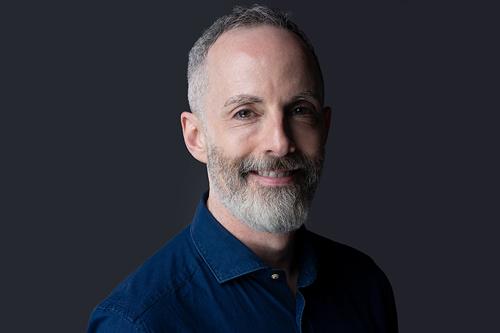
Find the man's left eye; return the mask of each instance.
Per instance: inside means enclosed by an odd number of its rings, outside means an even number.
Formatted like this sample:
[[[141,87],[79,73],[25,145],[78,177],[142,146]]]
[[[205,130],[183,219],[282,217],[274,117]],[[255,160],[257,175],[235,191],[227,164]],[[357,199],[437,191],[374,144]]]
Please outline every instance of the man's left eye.
[[[293,114],[291,115],[309,115],[313,113],[313,111],[311,108],[304,106],[297,106],[293,108],[291,113]]]

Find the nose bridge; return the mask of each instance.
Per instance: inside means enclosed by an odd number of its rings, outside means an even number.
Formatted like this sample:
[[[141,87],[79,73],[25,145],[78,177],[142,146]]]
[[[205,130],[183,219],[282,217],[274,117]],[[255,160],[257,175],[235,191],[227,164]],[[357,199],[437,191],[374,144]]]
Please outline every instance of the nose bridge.
[[[285,113],[282,107],[276,106],[269,110],[268,111],[265,128],[263,135],[263,140],[266,154],[271,154],[279,157],[284,156],[295,150],[295,148]]]

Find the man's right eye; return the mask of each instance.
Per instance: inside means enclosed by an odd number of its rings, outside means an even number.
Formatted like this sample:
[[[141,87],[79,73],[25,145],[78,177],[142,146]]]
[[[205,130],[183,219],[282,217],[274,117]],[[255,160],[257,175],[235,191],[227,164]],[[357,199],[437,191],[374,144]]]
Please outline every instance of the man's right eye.
[[[234,117],[237,119],[248,119],[252,117],[254,112],[252,110],[246,109],[242,109],[235,113]]]

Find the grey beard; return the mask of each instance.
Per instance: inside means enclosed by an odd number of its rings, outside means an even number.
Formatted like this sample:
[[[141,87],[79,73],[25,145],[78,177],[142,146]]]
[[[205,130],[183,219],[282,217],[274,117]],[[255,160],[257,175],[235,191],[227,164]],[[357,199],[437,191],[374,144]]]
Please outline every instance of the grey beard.
[[[263,159],[249,158],[236,159],[232,160],[222,155],[219,149],[214,146],[210,145],[208,151],[208,157],[207,170],[212,193],[216,195],[220,202],[230,211],[233,216],[255,230],[272,233],[285,233],[296,230],[306,221],[312,200],[319,181],[323,162],[323,152],[315,159],[311,159],[301,154],[295,154],[280,158],[267,158]],[[270,187],[262,186],[254,186],[248,183],[247,179],[248,173],[252,170],[269,170],[271,169],[297,169],[295,182],[291,185]]]

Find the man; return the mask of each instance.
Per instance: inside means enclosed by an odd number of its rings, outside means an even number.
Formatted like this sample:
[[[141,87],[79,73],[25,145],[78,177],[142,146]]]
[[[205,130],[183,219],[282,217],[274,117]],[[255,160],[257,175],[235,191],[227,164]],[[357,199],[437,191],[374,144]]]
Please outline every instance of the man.
[[[323,81],[318,61],[310,44],[302,33],[284,14],[255,5],[249,8],[236,7],[231,14],[216,21],[197,41],[190,52],[188,71],[188,96],[192,112],[182,112],[181,121],[185,144],[194,157],[207,165],[210,191],[203,196],[191,224],[116,288],[93,312],[89,326],[90,332],[397,332],[395,306],[390,284],[382,272],[369,257],[353,249],[309,232],[303,227],[320,175],[330,120],[331,110],[323,105]]]

